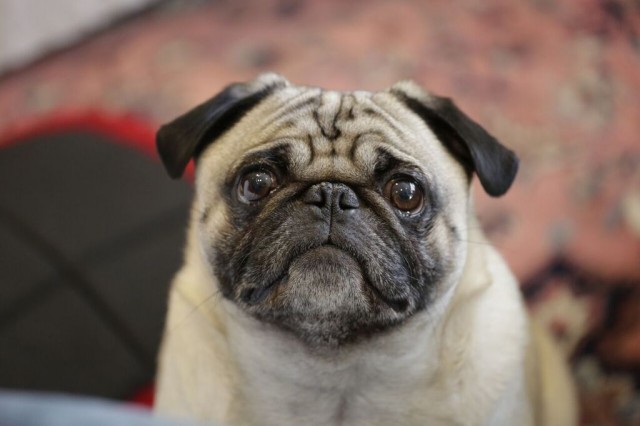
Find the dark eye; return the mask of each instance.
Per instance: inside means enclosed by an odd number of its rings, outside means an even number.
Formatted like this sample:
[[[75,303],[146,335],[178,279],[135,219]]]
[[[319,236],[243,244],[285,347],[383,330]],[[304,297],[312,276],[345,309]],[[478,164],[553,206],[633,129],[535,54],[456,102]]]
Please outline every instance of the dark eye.
[[[240,180],[238,187],[238,195],[241,201],[246,202],[252,202],[257,201],[267,196],[276,188],[277,184],[275,176],[270,171],[258,170],[245,174]]]
[[[390,180],[385,186],[384,191],[384,195],[391,203],[394,207],[406,213],[412,214],[417,213],[421,210],[424,203],[424,195],[420,186],[412,179],[408,177],[398,177]]]

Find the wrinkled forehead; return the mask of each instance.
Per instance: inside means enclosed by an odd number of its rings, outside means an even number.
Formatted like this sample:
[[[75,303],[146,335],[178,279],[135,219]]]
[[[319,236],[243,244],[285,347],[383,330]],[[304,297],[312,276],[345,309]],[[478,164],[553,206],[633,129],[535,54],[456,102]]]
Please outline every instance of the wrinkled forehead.
[[[222,178],[236,169],[243,163],[255,158],[286,152],[289,171],[295,179],[312,181],[331,180],[357,182],[370,177],[379,158],[383,155],[417,167],[428,176],[451,174],[451,159],[443,146],[422,120],[411,112],[389,93],[352,92],[346,93],[311,88],[287,87],[273,94],[252,110],[235,126],[203,153],[201,162],[215,161],[217,169],[208,171],[215,175],[206,178]],[[460,168],[452,173],[463,181],[463,172]]]

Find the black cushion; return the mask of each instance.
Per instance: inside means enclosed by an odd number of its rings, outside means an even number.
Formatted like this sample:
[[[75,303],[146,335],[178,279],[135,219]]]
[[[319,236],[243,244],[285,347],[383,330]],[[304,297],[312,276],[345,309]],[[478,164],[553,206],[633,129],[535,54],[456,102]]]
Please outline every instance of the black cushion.
[[[123,399],[152,379],[164,319],[168,286],[181,261],[191,189],[186,182],[169,180],[159,162],[111,137],[89,131],[69,131],[22,141],[0,149],[0,387],[71,392]]]

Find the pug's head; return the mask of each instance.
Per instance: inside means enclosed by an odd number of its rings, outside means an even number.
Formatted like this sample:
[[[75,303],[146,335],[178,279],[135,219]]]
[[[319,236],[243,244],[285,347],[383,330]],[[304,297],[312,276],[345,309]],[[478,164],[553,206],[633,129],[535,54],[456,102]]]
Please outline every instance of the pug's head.
[[[294,86],[278,75],[268,74],[248,83],[235,84],[161,128],[157,137],[158,151],[171,177],[180,177],[192,157],[196,163],[196,196],[191,226],[196,227],[202,255],[222,295],[253,317],[294,334],[309,345],[334,346],[347,344],[393,328],[428,307],[458,279],[465,260],[469,186],[473,174],[477,175],[485,191],[496,197],[508,190],[517,172],[517,157],[463,113],[450,100],[429,94],[410,82],[398,83],[385,92],[337,92]]]

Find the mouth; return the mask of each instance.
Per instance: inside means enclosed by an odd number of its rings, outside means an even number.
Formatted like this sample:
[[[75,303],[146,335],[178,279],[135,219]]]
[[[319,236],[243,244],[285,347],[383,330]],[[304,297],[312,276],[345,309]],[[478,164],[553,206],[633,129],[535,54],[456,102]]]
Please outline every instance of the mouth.
[[[347,252],[339,248],[330,242],[328,242],[311,248],[304,252],[292,257],[286,269],[276,278],[268,283],[264,286],[259,286],[253,287],[243,290],[240,296],[242,301],[249,305],[257,305],[265,301],[270,294],[279,286],[288,282],[289,274],[289,270],[291,266],[295,261],[303,256],[311,256],[315,254],[321,255],[329,255],[334,257],[334,260],[341,255],[345,255],[350,256]]]
[[[357,265],[358,272],[361,277],[363,291],[372,293],[373,298],[381,301],[398,314],[405,313],[409,307],[409,301],[405,299],[394,299],[387,296],[374,284],[363,266],[362,261],[348,251],[341,248],[331,242],[326,242],[293,257],[284,271],[275,279],[262,286],[255,286],[243,290],[240,295],[240,299],[249,306],[254,306],[262,303],[280,287],[289,284],[290,270],[298,263],[303,262],[307,268],[321,268],[338,270],[345,267],[346,262]]]

